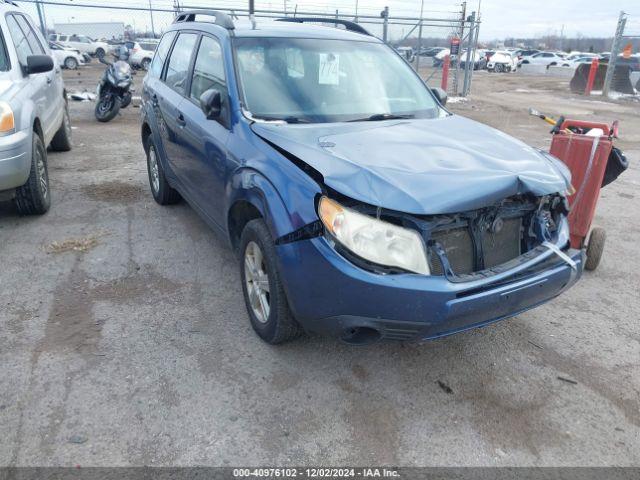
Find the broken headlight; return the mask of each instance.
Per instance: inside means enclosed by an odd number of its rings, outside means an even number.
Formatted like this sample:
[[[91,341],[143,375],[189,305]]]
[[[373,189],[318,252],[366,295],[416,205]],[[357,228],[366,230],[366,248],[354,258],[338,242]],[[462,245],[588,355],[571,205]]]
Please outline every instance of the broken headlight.
[[[416,232],[351,210],[326,197],[322,197],[319,203],[318,211],[321,220],[326,228],[339,243],[356,255],[371,262],[381,265],[399,268],[413,272],[429,275],[430,271],[424,244],[420,235]]]

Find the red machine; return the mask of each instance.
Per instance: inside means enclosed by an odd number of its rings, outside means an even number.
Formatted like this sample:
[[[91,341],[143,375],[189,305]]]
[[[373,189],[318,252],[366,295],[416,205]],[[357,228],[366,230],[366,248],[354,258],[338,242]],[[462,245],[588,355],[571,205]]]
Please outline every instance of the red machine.
[[[596,269],[601,257],[606,237],[605,229],[594,227],[589,235],[606,169],[613,147],[613,138],[617,137],[618,126],[616,121],[611,127],[607,124],[581,121],[559,119],[554,129],[550,153],[564,162],[572,172],[572,182],[575,192],[568,198],[571,209],[569,216],[571,248],[587,248],[587,260],[584,268],[591,270]],[[589,236],[588,244],[585,242]]]

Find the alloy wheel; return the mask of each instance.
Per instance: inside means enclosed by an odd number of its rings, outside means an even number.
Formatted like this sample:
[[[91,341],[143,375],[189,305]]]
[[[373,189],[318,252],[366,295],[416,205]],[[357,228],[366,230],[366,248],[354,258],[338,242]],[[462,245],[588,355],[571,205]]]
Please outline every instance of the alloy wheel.
[[[158,193],[160,184],[159,174],[159,170],[156,153],[154,148],[150,146],[149,151],[149,170],[151,181],[151,185],[154,193]]]
[[[262,250],[256,242],[251,241],[247,245],[244,256],[244,264],[245,282],[250,306],[257,320],[261,323],[267,323],[270,311],[270,292],[269,279]]]

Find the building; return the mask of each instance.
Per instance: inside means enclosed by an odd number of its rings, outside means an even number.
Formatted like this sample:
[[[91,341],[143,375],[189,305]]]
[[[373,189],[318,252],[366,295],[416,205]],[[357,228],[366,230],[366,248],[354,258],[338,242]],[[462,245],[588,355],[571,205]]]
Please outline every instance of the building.
[[[71,35],[71,34],[84,35],[96,40],[105,39],[119,39],[123,38],[125,31],[125,24],[122,22],[79,22],[75,23],[58,23],[54,24],[55,33]]]

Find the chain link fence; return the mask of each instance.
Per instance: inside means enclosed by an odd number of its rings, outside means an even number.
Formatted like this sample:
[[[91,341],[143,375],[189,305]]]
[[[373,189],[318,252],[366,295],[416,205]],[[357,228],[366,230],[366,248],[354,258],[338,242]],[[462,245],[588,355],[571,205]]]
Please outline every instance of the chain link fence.
[[[619,18],[617,24],[603,86],[603,95],[608,96],[614,89],[614,78],[616,74],[616,67],[620,65],[629,65],[631,72],[640,72],[640,53],[633,54],[635,44],[636,50],[640,44],[640,23],[636,17],[635,21],[630,15],[624,12],[620,12]],[[632,82],[636,79],[635,86],[636,90],[640,91],[640,77],[632,77]]]
[[[455,3],[451,0],[437,0],[439,4],[432,1],[426,8],[424,2],[395,1],[396,8],[359,5],[358,0],[353,0],[350,6],[345,2],[334,3],[308,0],[298,4],[290,0],[283,0],[282,3],[266,1],[255,1],[255,18],[262,19],[302,16],[354,21],[398,50],[415,69],[433,86],[443,86],[450,95],[467,95],[470,91],[480,23],[475,12],[468,12],[466,3]],[[248,21],[249,9],[248,0],[223,0],[216,2],[201,0],[144,0],[136,3],[125,0],[17,0],[18,4],[29,12],[51,39],[53,34],[84,36],[116,46],[124,41],[135,41],[159,38],[180,11],[199,9],[212,9],[224,11],[239,21]],[[448,59],[447,52],[451,57],[447,80],[443,83],[443,67]]]

